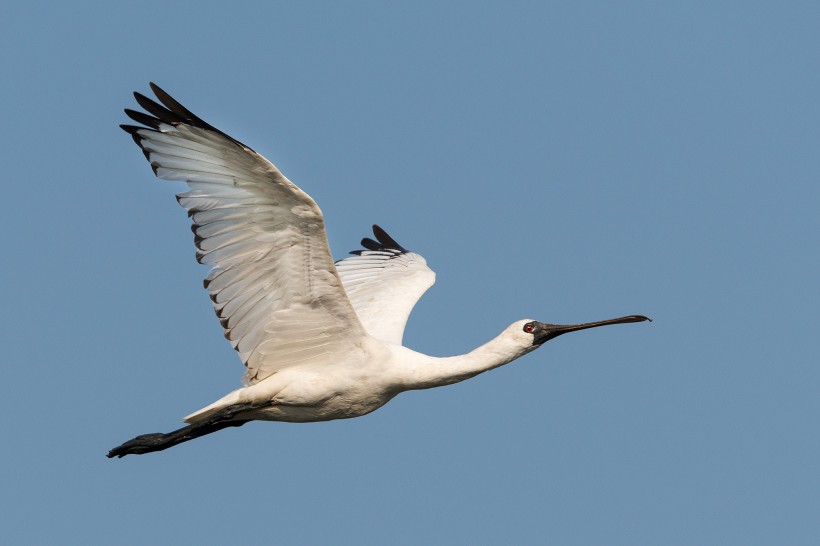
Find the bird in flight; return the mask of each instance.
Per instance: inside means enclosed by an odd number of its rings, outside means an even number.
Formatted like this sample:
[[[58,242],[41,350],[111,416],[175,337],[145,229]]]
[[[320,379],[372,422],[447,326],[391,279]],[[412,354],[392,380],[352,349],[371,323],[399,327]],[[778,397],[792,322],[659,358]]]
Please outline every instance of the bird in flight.
[[[188,425],[170,433],[143,434],[110,450],[108,458],[159,451],[227,427],[237,427],[253,420],[309,422],[358,417],[378,409],[401,392],[453,384],[508,363],[542,346],[546,342],[565,333],[602,326],[651,320],[641,314],[582,324],[558,325],[526,319],[516,321],[487,343],[464,355],[440,358],[416,352],[401,345],[405,324],[414,305],[436,279],[423,257],[404,248],[378,226],[373,226],[374,239],[362,239],[362,249],[335,264],[330,251],[321,210],[313,200],[260,154],[199,118],[155,84],[149,84],[159,102],[134,92],[137,103],[148,113],[128,109],[124,111],[137,125],[120,125],[142,150],[157,178],[187,182],[188,190],[176,196],[191,218],[198,262],[212,266],[204,282],[226,336],[245,366],[244,386],[184,418]]]

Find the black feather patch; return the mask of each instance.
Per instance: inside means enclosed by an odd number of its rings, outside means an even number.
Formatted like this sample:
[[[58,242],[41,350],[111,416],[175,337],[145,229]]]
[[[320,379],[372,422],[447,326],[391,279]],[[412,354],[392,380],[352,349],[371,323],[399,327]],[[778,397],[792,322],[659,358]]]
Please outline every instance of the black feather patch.
[[[156,130],[159,130],[160,124],[160,120],[156,118],[147,115],[141,112],[129,109],[124,109],[125,114],[133,120]]]
[[[169,110],[152,100],[137,92],[134,92],[134,96],[140,106],[148,112],[156,117],[163,122],[175,125],[185,122],[185,118],[182,117]]]
[[[147,127],[155,130],[160,132],[160,124],[166,124],[174,126],[186,125],[214,132],[224,137],[238,146],[249,151],[253,151],[251,148],[209,124],[194,114],[152,81],[149,85],[159,101],[159,103],[138,92],[134,92],[134,96],[138,104],[151,115],[129,109],[124,110],[127,116],[146,127],[139,127],[128,125],[120,125],[126,132],[130,133],[136,142],[140,144],[136,131],[143,130]]]
[[[156,97],[171,111],[183,118],[206,126],[209,128],[212,127],[182,105],[156,84],[151,81],[149,84]]]
[[[393,239],[384,229],[377,225],[373,225],[372,228],[376,240],[369,238],[363,238],[360,243],[366,250],[373,251],[378,251],[389,252],[397,255],[410,252]],[[361,255],[363,250],[350,251],[350,254]]]

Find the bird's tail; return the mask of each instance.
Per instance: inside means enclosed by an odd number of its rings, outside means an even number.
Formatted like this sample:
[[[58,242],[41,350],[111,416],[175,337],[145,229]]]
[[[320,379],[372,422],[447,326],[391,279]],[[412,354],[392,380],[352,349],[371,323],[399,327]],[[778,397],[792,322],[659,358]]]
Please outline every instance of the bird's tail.
[[[194,424],[209,420],[212,416],[226,408],[240,403],[239,393],[244,389],[238,389],[233,391],[216,401],[203,408],[184,417],[183,421],[190,424]]]

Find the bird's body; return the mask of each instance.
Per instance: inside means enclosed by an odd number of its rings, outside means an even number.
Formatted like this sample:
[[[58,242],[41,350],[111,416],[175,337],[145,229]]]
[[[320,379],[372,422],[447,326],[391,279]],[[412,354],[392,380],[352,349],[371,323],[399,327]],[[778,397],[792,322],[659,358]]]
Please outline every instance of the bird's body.
[[[176,196],[191,218],[199,262],[213,266],[204,282],[226,335],[246,367],[245,386],[185,418],[188,426],[170,433],[142,435],[110,451],[109,457],[157,451],[221,429],[255,420],[306,422],[357,417],[375,411],[401,392],[452,384],[507,363],[541,346],[544,342],[566,332],[605,325],[648,320],[645,316],[634,315],[582,325],[558,326],[526,319],[513,323],[498,336],[466,355],[441,358],[428,356],[401,346],[407,317],[420,296],[434,283],[435,276],[422,257],[404,248],[377,226],[372,227],[376,239],[362,239],[364,249],[335,264],[331,257],[321,211],[314,201],[261,155],[201,120],[160,88],[150,84],[160,103],[135,92],[137,101],[150,115],[126,109],[126,113],[141,126],[122,125],[142,149],[157,177],[188,182],[189,190]]]
[[[238,403],[255,404],[262,401],[271,403],[244,412],[236,416],[241,419],[299,422],[321,421],[362,416],[379,408],[401,392],[428,388],[455,383],[504,364],[537,347],[531,344],[519,351],[509,338],[528,320],[517,323],[498,337],[466,355],[440,358],[429,356],[395,344],[383,342],[370,336],[364,336],[358,342],[339,352],[332,366],[311,363],[282,371],[254,385],[236,390],[213,404],[183,419],[190,424],[200,422],[222,409]]]

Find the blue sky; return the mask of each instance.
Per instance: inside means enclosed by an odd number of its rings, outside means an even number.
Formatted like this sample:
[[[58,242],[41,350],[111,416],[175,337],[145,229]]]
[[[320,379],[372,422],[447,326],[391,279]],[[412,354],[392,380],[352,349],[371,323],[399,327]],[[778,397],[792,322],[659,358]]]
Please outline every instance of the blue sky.
[[[817,340],[820,266],[820,138],[820,6],[810,2],[312,2],[56,3],[21,2],[0,6],[4,168],[2,349],[0,537],[13,544],[232,544],[251,541],[273,544],[814,544],[820,534],[820,351]],[[203,118],[266,155],[323,207],[334,255],[342,258],[378,222],[403,245],[425,255],[439,280],[418,305],[406,331],[406,345],[437,356],[467,352],[521,317],[568,324],[643,312],[656,321],[566,335],[520,361],[452,387],[402,395],[377,412],[360,419],[307,425],[255,423],[144,457],[107,460],[106,450],[137,434],[177,428],[180,418],[238,386],[243,368],[224,338],[203,289],[186,216],[172,197],[182,186],[156,180],[132,140],[117,127],[149,80],[157,82]]]

